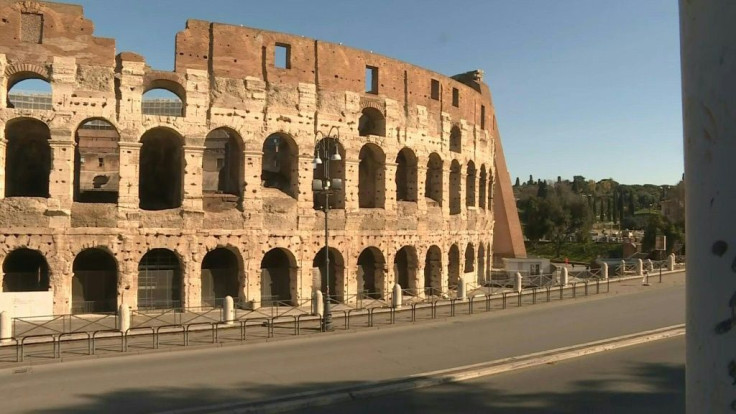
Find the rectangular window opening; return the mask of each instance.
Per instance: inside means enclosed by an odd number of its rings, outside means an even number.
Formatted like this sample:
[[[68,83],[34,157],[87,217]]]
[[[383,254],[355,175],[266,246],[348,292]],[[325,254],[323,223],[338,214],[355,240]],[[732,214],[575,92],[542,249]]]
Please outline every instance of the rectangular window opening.
[[[366,66],[365,77],[365,92],[367,93],[378,94],[378,68],[371,66]]]
[[[439,100],[440,92],[440,86],[439,81],[435,79],[431,79],[431,99],[435,100]]]
[[[481,120],[480,118],[481,129],[485,129],[486,127],[486,119],[485,106],[483,105],[481,105]]]
[[[452,91],[452,105],[455,107],[459,107],[459,91],[457,88],[453,88]]]
[[[21,12],[21,23],[20,40],[23,42],[42,44],[44,18],[42,14]]]
[[[100,167],[104,167],[104,158],[98,158],[98,166]]]
[[[281,43],[276,43],[275,48],[274,63],[275,67],[285,69],[290,69],[290,45]]]

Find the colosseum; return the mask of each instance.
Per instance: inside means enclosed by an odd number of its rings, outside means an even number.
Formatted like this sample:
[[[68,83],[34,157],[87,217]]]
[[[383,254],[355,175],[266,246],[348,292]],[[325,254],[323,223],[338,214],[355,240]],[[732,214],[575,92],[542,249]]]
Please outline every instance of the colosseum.
[[[329,288],[336,300],[350,302],[361,296],[385,299],[396,282],[410,294],[446,291],[471,276],[476,283],[488,277],[494,259],[525,255],[515,204],[502,151],[491,94],[479,70],[450,77],[366,51],[294,35],[190,19],[176,37],[174,71],[159,71],[148,66],[142,56],[132,52],[116,53],[115,40],[93,36],[93,23],[84,17],[82,7],[69,4],[0,0],[0,123],[0,256],[3,292],[49,291],[54,314],[113,311],[123,303],[135,308],[178,308],[212,306],[229,294],[245,306],[267,306],[276,302],[297,304],[311,297],[313,290]],[[30,81],[48,86],[48,92],[24,92],[21,85]],[[329,259],[329,278],[325,279],[325,254]]]

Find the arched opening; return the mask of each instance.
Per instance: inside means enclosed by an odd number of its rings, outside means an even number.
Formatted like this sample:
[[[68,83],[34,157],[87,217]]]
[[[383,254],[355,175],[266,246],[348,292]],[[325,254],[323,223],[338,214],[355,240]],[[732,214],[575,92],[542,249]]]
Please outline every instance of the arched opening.
[[[474,272],[475,268],[474,269],[475,259],[475,251],[473,244],[469,243],[466,248],[465,255],[464,269],[464,273],[469,273]]]
[[[172,82],[162,81],[158,83],[165,86],[153,87],[148,90],[142,95],[141,110],[144,115],[154,115],[180,117],[184,116],[184,104],[183,89],[179,85]],[[174,87],[180,94],[174,92]]]
[[[488,196],[487,208],[493,212],[493,198],[495,181],[495,177],[493,172],[495,168],[495,162],[492,167],[489,167],[488,176],[488,191],[487,198]]]
[[[9,121],[6,127],[6,136],[7,142],[5,164],[5,197],[49,197],[49,179],[51,168],[50,130],[45,123],[31,118],[22,118]]]
[[[138,271],[138,309],[168,309],[181,307],[182,273],[182,268],[179,260],[173,252],[167,249],[157,248],[148,251],[139,262]]]
[[[385,281],[385,258],[379,249],[375,247],[368,247],[363,250],[359,256],[357,262],[358,269],[357,274],[357,281],[359,297],[364,298],[383,299],[385,290],[386,290]]]
[[[359,155],[359,186],[358,191],[360,208],[384,208],[385,202],[385,155],[381,149],[376,144],[366,144],[361,149]]]
[[[417,192],[418,181],[417,162],[417,158],[412,150],[408,148],[403,148],[399,153],[396,159],[397,166],[395,179],[396,189],[396,200],[401,201],[416,202],[418,197]]]
[[[433,296],[440,295],[442,292],[441,282],[442,276],[442,266],[441,251],[439,247],[433,244],[428,250],[426,255],[424,272],[425,282],[425,294]]]
[[[327,272],[325,252],[327,251],[323,247],[315,256],[313,260],[312,266],[314,270],[319,272],[319,286],[314,286],[314,289],[319,289],[326,297],[328,294],[327,288],[329,285],[329,297],[332,303],[343,301],[344,291],[344,259],[340,252],[334,248],[329,248],[329,273]]]
[[[75,135],[74,174],[74,201],[84,203],[116,203],[118,198],[119,182],[119,135],[115,127],[104,119],[91,119],[83,122],[77,130]]]
[[[460,258],[458,245],[454,244],[449,248],[448,259],[448,288],[453,290],[456,289],[460,279]]]
[[[456,215],[461,213],[461,194],[460,190],[461,184],[461,166],[457,160],[452,160],[449,178],[450,184],[449,193],[450,199],[450,203],[449,207],[451,215]]]
[[[476,174],[476,169],[474,163],[470,161],[467,166],[466,185],[466,206],[471,207],[475,207],[475,196]]]
[[[450,151],[460,153],[462,149],[462,142],[461,144],[462,139],[461,132],[460,128],[456,125],[451,128],[450,135],[450,143],[449,147]]]
[[[276,248],[267,252],[264,256],[261,263],[261,302],[262,306],[275,306],[280,304],[293,305],[295,296],[296,280],[297,271],[296,260],[291,252],[282,248]]]
[[[117,311],[117,263],[111,254],[99,248],[90,248],[79,253],[73,263],[72,292],[72,313],[111,312]]]
[[[298,194],[298,180],[299,176],[298,165],[298,150],[297,145],[291,137],[285,134],[279,133],[275,133],[268,136],[264,142],[263,147],[262,166],[261,179],[263,187],[276,189],[293,198],[296,199]]]
[[[438,206],[442,206],[443,180],[443,161],[437,153],[432,153],[429,157],[426,174],[425,187],[425,198],[434,201]]]
[[[141,143],[139,173],[139,192],[140,208],[146,210],[162,210],[180,207],[182,201],[183,169],[182,139],[177,133],[169,129],[159,127],[148,131],[141,137]]]
[[[485,285],[486,271],[486,261],[485,256],[486,258],[485,248],[483,243],[480,243],[478,250],[478,262],[477,283],[481,286]]]
[[[314,209],[319,210],[323,210],[325,205],[325,198],[327,197],[330,209],[345,209],[345,191],[344,187],[345,177],[345,151],[341,143],[336,138],[324,138],[318,142],[315,151],[315,158],[319,158],[320,162],[314,166],[313,177],[313,182],[317,181],[324,183],[329,171],[330,185],[327,195],[324,190],[313,192],[313,201]]]
[[[482,210],[486,208],[486,202],[487,180],[487,176],[485,164],[482,163],[479,176],[479,196],[478,198],[479,206]]]
[[[3,291],[10,292],[48,291],[50,287],[49,272],[48,264],[42,254],[38,251],[25,248],[20,248],[10,253],[5,259],[3,263]]]
[[[367,135],[385,136],[386,132],[385,117],[378,109],[367,107],[362,110],[358,125],[359,136],[369,136]]]
[[[416,280],[417,256],[415,248],[410,246],[403,246],[396,254],[394,261],[394,270],[396,277],[396,281],[401,287],[405,294],[410,295],[416,294]]]
[[[206,254],[202,262],[201,269],[201,296],[202,306],[222,307],[224,302],[224,298],[229,296],[237,300],[239,297],[239,290],[240,284],[238,258],[233,252],[226,248],[216,248]]]
[[[241,137],[235,132],[228,128],[219,128],[210,132],[205,138],[202,165],[202,178],[203,206],[206,211],[216,211],[239,206],[242,199],[244,178],[243,165],[243,150]]]
[[[52,110],[52,88],[50,83],[40,75],[32,72],[21,72],[14,75],[8,80],[7,103],[7,108],[38,110]]]

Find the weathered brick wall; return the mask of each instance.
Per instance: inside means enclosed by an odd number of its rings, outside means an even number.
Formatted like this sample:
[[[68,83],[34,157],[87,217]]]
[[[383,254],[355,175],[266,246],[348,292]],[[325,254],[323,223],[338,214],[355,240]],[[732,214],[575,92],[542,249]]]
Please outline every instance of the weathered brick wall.
[[[191,20],[177,36],[175,72],[153,71],[137,53],[125,52],[114,58],[114,40],[92,37],[93,25],[76,5],[0,1],[0,14],[9,21],[0,28],[0,130],[5,138],[6,124],[31,117],[49,126],[52,163],[48,198],[4,197],[5,140],[0,140],[0,264],[11,251],[23,247],[38,250],[48,261],[57,314],[71,311],[72,262],[78,253],[87,248],[101,248],[113,255],[118,265],[118,300],[136,307],[137,267],[142,256],[152,248],[170,249],[180,260],[183,279],[182,301],[187,306],[200,306],[201,264],[207,252],[222,246],[238,254],[241,299],[260,302],[260,269],[262,257],[273,248],[287,249],[296,260],[296,282],[292,287],[293,299],[309,299],[312,289],[312,261],[324,244],[324,213],[313,208],[311,184],[316,132],[337,127],[345,155],[345,209],[330,211],[330,246],[340,253],[345,271],[338,290],[346,294],[357,292],[357,257],[369,246],[379,249],[385,262],[386,290],[395,283],[394,256],[405,245],[416,250],[412,286],[423,288],[425,259],[430,246],[438,246],[442,254],[442,286],[447,288],[449,248],[456,243],[461,253],[460,273],[466,248],[471,245],[477,263],[479,247],[483,245],[485,270],[492,254],[494,158],[501,148],[494,144],[498,135],[490,92],[478,73],[465,74],[455,79],[369,52],[276,32]],[[119,135],[119,192],[117,204],[81,205],[73,201],[75,135],[79,126],[89,119],[103,119],[115,127]],[[150,212],[139,208],[140,138],[153,128],[163,128],[179,138],[183,154],[182,205],[178,208]],[[240,206],[212,212],[203,208],[203,155],[205,138],[213,129],[227,127],[242,143],[243,194]],[[289,197],[260,183],[264,139],[276,131],[291,138],[298,149],[296,197]],[[384,184],[384,209],[358,208],[359,153],[368,142],[379,146],[385,158]],[[54,101],[50,110],[9,108],[6,99],[9,88],[24,77],[49,80]],[[410,148],[417,158],[417,202],[396,201],[396,158],[402,148]],[[149,89],[163,87],[179,95],[184,103],[184,116],[145,115],[141,110],[142,95]],[[443,202],[437,207],[424,198],[427,163],[432,152],[442,159]],[[365,107],[377,108],[385,118],[386,136],[358,136],[358,120]],[[19,38],[24,12],[42,16],[43,30],[40,44]],[[450,165],[454,159],[460,164],[460,214],[449,215]],[[472,161],[476,169],[474,206],[465,205],[467,164]],[[365,66],[378,67],[378,93],[365,92]],[[289,68],[274,67],[274,49],[278,43],[290,50]],[[485,209],[478,202],[478,174],[482,165],[487,172]],[[462,132],[462,152],[449,151],[449,134],[454,125]],[[439,83],[439,96],[431,97],[432,79]],[[453,88],[459,95],[458,106],[453,106]]]

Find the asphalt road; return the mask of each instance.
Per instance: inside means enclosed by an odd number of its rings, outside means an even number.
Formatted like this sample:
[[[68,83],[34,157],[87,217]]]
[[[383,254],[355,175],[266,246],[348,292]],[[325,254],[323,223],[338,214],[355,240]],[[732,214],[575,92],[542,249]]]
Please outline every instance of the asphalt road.
[[[25,412],[126,413],[152,412],[233,402],[243,402],[271,398],[289,393],[356,384],[494,360],[684,323],[684,285],[656,287],[630,294],[606,295],[483,314],[412,326],[407,325],[354,333],[328,334],[277,342],[178,352],[137,355],[36,366],[24,371],[0,370],[0,389],[2,393],[2,413]]]
[[[422,413],[426,414],[467,413],[522,414],[584,413],[606,414],[611,413],[641,414],[660,413],[685,413],[685,337],[679,337],[574,359],[555,364],[514,371],[467,382],[455,383],[396,394],[388,394],[377,398],[354,401],[299,411],[306,414]]]

